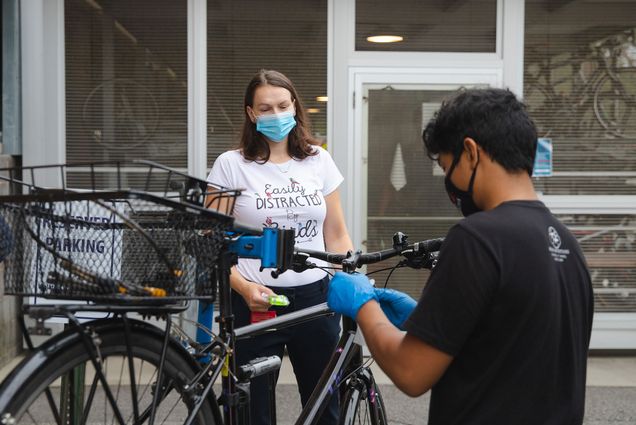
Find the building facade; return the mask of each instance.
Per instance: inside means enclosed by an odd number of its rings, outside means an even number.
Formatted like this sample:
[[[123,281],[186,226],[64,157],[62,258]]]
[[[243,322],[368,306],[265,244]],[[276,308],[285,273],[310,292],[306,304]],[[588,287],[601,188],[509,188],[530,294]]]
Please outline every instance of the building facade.
[[[445,95],[460,87],[507,87],[525,99],[540,131],[543,164],[534,181],[545,203],[573,230],[582,245],[590,265],[596,297],[596,314],[591,347],[602,349],[636,348],[636,33],[636,3],[623,0],[178,0],[3,0],[3,152],[25,165],[147,158],[204,178],[217,155],[236,145],[243,118],[243,93],[248,80],[261,68],[279,69],[294,81],[311,116],[314,134],[324,141],[346,179],[341,189],[343,205],[355,246],[374,251],[391,245],[391,234],[402,230],[412,241],[442,236],[460,217],[448,201],[443,186],[443,173],[425,157],[420,138],[422,128]],[[391,280],[393,286],[417,296],[427,278],[426,272],[400,271]],[[378,44],[370,36],[396,36],[402,40]]]

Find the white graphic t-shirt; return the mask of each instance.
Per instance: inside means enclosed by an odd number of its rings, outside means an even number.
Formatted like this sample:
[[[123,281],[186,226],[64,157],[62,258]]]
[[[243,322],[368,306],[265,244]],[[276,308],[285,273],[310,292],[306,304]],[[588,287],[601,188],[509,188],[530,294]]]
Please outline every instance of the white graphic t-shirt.
[[[301,161],[292,159],[283,164],[263,163],[245,160],[239,150],[228,151],[220,155],[214,163],[207,180],[212,185],[244,189],[241,195],[237,198],[233,215],[241,223],[258,228],[266,227],[295,229],[296,245],[303,248],[324,251],[323,225],[326,214],[326,206],[324,197],[335,191],[344,179],[328,152],[320,147],[316,147],[317,155],[308,157]],[[275,287],[287,287],[303,285],[314,282],[322,278],[327,273],[319,269],[312,269],[299,273],[289,270],[275,279],[271,277],[271,269],[260,270],[260,259],[246,259],[240,258],[238,264],[238,270],[247,280]],[[312,261],[318,265],[327,265],[317,260]]]

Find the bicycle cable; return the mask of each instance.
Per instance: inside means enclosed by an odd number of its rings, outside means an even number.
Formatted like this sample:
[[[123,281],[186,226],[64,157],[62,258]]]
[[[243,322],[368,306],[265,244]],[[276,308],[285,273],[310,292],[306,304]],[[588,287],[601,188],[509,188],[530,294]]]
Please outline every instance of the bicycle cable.
[[[355,369],[341,379],[336,383],[336,386],[340,386],[341,384],[346,382],[349,378],[357,374],[362,369],[370,367],[371,364],[375,362],[375,361],[372,357],[368,357],[364,362]]]

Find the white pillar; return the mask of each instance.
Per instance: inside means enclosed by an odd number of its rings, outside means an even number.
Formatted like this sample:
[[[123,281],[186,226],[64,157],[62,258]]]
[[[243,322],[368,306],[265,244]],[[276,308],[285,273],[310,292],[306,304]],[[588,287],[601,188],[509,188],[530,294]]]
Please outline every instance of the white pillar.
[[[503,68],[503,86],[508,88],[521,98],[523,97],[524,52],[525,14],[525,0],[505,0],[500,3],[503,10],[503,46],[502,50]]]
[[[207,169],[210,165],[207,161],[207,5],[206,0],[188,0],[188,133],[188,172],[196,177],[205,178]]]
[[[64,59],[64,0],[31,0],[21,2],[22,74],[22,109],[23,165],[31,165],[61,163],[65,162],[65,82]]]

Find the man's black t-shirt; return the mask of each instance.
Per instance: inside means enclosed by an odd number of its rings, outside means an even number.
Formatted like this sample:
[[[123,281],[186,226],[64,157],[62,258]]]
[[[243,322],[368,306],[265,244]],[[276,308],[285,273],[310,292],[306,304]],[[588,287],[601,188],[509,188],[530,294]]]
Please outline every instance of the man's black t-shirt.
[[[455,357],[448,369],[432,390],[430,406],[429,424],[579,424],[583,421],[587,356],[593,316],[593,297],[591,283],[583,255],[575,238],[540,201],[510,201],[492,210],[471,215],[452,228],[445,239],[437,264],[413,313],[405,324],[406,332]]]

